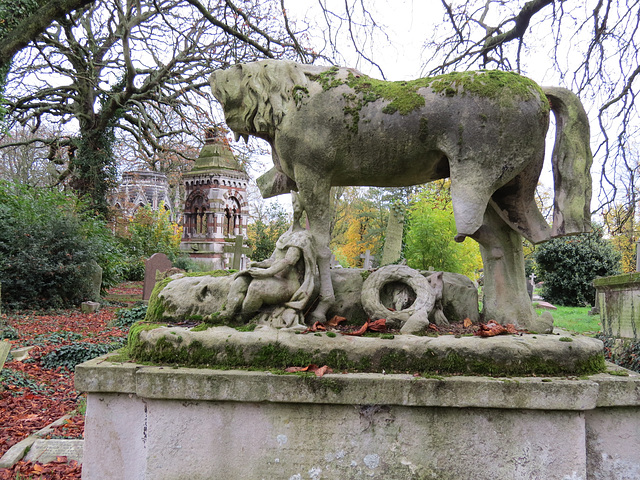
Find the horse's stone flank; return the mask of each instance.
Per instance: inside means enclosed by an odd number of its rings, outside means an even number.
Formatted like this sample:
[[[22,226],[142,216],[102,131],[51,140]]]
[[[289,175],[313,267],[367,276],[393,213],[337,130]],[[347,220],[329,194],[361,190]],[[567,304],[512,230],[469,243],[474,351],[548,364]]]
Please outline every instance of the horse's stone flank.
[[[535,322],[526,290],[521,245],[509,231],[538,244],[552,236],[588,232],[591,190],[588,119],[577,97],[566,89],[542,88],[530,80],[510,72],[468,72],[406,82],[384,82],[367,77],[353,69],[302,65],[287,61],[266,60],[215,72],[210,78],[213,93],[223,106],[227,123],[237,136],[253,135],[267,140],[272,146],[274,169],[258,181],[264,196],[274,196],[296,188],[307,211],[316,248],[320,280],[320,300],[313,317],[323,320],[334,299],[329,269],[329,188],[341,185],[388,186],[414,185],[450,176],[451,192],[459,242],[469,235],[480,243],[485,269],[492,273],[485,277],[485,315],[498,321],[513,323],[526,328]],[[550,107],[558,117],[558,131],[553,158],[556,188],[554,222],[551,230],[535,205],[534,194],[543,162]]]

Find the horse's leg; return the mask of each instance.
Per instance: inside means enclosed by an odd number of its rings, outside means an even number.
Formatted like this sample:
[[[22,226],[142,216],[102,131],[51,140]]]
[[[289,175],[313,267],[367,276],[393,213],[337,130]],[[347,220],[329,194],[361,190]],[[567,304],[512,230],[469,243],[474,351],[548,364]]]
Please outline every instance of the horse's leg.
[[[305,170],[296,169],[295,175],[298,186],[298,193],[308,217],[311,232],[316,250],[316,258],[320,279],[319,303],[311,314],[313,321],[326,321],[326,315],[328,310],[333,304],[335,300],[330,271],[331,252],[329,247],[330,239],[330,223],[331,219],[330,200],[330,183],[328,178],[320,178],[316,173]]]
[[[471,237],[479,243],[484,267],[483,306],[483,313],[485,321],[492,319],[502,324],[513,323],[518,327],[541,333],[548,333],[552,328],[552,320],[536,317],[526,286],[526,280],[521,236],[517,233],[498,215],[493,206],[489,205],[484,216],[484,225]]]

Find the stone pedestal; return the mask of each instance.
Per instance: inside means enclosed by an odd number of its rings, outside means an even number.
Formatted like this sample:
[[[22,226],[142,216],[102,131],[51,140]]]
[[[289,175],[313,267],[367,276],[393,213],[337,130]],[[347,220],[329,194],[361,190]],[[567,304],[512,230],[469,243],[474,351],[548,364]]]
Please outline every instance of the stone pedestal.
[[[600,374],[585,378],[498,378],[462,376],[427,378],[410,375],[356,374],[331,374],[323,377],[275,374],[267,372],[173,368],[111,363],[103,358],[84,363],[76,368],[76,388],[88,392],[83,470],[83,480],[114,478],[157,479],[332,479],[437,479],[512,480],[538,478],[547,480],[640,478],[640,376],[630,373],[626,376]]]

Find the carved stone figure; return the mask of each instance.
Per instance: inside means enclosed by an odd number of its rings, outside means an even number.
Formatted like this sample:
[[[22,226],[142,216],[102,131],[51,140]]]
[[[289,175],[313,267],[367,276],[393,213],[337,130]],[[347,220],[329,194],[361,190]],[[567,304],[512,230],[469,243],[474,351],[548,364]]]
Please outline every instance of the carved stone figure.
[[[566,89],[541,88],[535,82],[514,73],[489,71],[456,73],[404,82],[385,82],[372,79],[353,69],[302,65],[287,61],[266,60],[214,72],[210,79],[213,93],[223,107],[228,126],[239,136],[255,135],[271,143],[274,168],[257,181],[265,198],[297,189],[303,202],[312,207],[307,212],[316,249],[320,280],[320,300],[313,316],[323,320],[334,299],[329,268],[330,187],[344,185],[395,186],[419,184],[450,176],[451,192],[459,242],[469,235],[479,241],[488,275],[485,286],[485,316],[526,327],[534,317],[523,281],[511,276],[523,267],[521,246],[502,235],[486,235],[497,223],[535,243],[560,235],[582,233],[590,228],[589,209],[591,192],[589,134],[587,117],[578,98]],[[534,192],[544,159],[545,134],[548,128],[550,106],[558,120],[553,162],[556,174],[554,226],[549,228],[534,202]],[[509,291],[507,295],[499,294],[503,287]]]
[[[292,227],[277,240],[275,250],[270,258],[261,262],[252,263],[251,267],[235,274],[227,296],[227,303],[221,314],[222,319],[232,320],[238,316],[245,319],[259,312],[264,305],[272,305],[280,307],[271,310],[258,322],[280,327],[295,327],[303,324],[303,310],[311,298],[314,287],[314,278],[316,271],[316,255],[310,232],[304,229],[300,224],[303,208],[296,193],[292,192],[294,215]]]

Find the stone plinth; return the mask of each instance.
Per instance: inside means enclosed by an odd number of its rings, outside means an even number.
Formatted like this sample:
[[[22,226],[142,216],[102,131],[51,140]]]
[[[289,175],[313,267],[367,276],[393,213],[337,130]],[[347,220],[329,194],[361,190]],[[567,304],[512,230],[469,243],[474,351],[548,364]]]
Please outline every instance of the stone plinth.
[[[564,378],[415,377],[411,375],[354,374],[330,374],[320,378],[310,375],[279,375],[268,372],[174,368],[112,363],[102,357],[76,367],[76,388],[89,393],[86,416],[83,479],[127,478],[146,479],[327,479],[437,479],[512,480],[538,478],[545,480],[639,478],[640,470],[640,376],[631,372],[626,376],[599,374],[584,379]]]
[[[593,283],[597,292],[597,299],[602,325],[602,332],[606,335],[633,339],[637,342],[640,338],[640,273],[632,273],[594,279]]]

